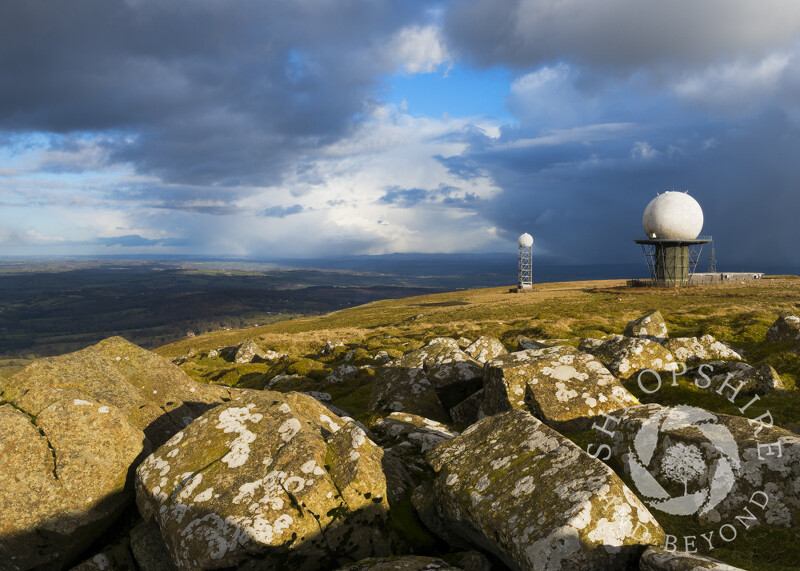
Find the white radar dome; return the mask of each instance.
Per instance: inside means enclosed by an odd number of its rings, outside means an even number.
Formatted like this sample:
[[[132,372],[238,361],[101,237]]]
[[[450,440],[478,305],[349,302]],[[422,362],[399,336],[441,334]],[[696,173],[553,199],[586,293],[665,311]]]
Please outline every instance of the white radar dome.
[[[518,239],[518,243],[520,247],[525,247],[527,248],[533,246],[533,239],[531,235],[527,233],[523,233],[525,234],[520,235]]]
[[[698,202],[687,193],[682,192],[668,191],[656,197],[646,206],[643,217],[643,227],[648,238],[683,240],[695,240],[701,231],[703,226],[703,212]]]

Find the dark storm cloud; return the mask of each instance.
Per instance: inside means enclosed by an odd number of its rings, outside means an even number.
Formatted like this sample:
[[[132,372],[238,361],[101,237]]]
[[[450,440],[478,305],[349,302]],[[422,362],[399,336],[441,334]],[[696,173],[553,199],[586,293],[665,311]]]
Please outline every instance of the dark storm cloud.
[[[355,116],[364,111],[376,74],[391,70],[381,42],[419,13],[418,3],[392,0],[334,2],[238,0],[230,3],[208,0],[186,3],[158,0],[76,0],[68,2],[46,2],[42,0],[5,0],[0,7],[0,129],[17,132],[35,131],[60,133],[103,132],[110,161],[130,162],[140,172],[157,176],[166,182],[221,185],[270,184],[278,181],[290,158],[346,134]]]
[[[263,216],[267,217],[280,218],[284,218],[291,215],[298,214],[304,211],[304,209],[300,204],[296,204],[288,207],[276,206],[268,208],[263,211]]]
[[[757,57],[795,40],[800,27],[800,5],[794,0],[765,0],[761,2],[746,0],[672,0],[668,2],[643,2],[639,0],[610,0],[602,2],[587,2],[578,0],[458,0],[449,3],[445,21],[445,31],[451,48],[483,65],[507,65],[517,68],[528,68],[559,61],[570,61],[588,65],[629,70],[648,65],[659,64],[685,66],[706,65],[722,58],[733,59],[740,56]]]
[[[474,193],[460,193],[458,188],[449,185],[441,184],[435,189],[430,190],[417,188],[405,189],[397,187],[387,188],[382,196],[378,199],[378,203],[406,208],[410,208],[423,203],[441,202],[444,206],[455,207],[469,207],[474,205],[479,199]]]

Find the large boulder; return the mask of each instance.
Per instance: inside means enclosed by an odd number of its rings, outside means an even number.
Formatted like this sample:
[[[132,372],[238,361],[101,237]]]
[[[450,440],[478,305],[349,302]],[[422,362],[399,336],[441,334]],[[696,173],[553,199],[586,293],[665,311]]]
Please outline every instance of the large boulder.
[[[483,366],[476,362],[470,361],[457,361],[433,365],[427,369],[426,375],[433,386],[443,406],[447,409],[457,404],[481,389],[483,385]]]
[[[583,569],[622,568],[636,561],[646,545],[663,543],[664,532],[647,509],[606,465],[588,455],[576,445],[524,411],[512,410],[479,421],[459,436],[441,444],[427,454],[426,458],[437,474],[434,480],[416,489],[413,499],[421,517],[427,526],[452,545],[469,547],[474,544],[494,554],[512,569]]]
[[[569,346],[557,346],[550,348],[510,353],[489,361],[485,367],[483,412],[488,415],[512,409],[528,410],[551,427],[561,430],[586,430],[598,416],[639,402],[595,357]]]
[[[59,568],[70,562],[85,549],[111,524],[132,498],[131,468],[149,452],[145,434],[130,422],[125,412],[95,399],[76,388],[54,389],[35,385],[28,393],[37,393],[18,405],[0,401],[0,563],[3,569]],[[43,408],[31,408],[31,403],[47,403]]]
[[[695,337],[674,338],[666,340],[662,343],[665,348],[671,352],[677,361],[683,362],[691,365],[700,361],[723,360],[734,360],[738,361],[742,360],[741,355],[726,344],[716,340],[713,336],[706,334],[699,338]]]
[[[435,338],[422,347],[408,352],[401,357],[390,363],[386,366],[427,369],[436,365],[444,364],[462,361],[471,361],[472,357],[460,349],[457,341],[450,338]]]
[[[779,390],[785,389],[784,383],[774,368],[769,365],[754,367],[744,362],[732,361],[712,361],[691,369],[687,373],[687,378],[694,381],[701,388],[721,391],[738,389],[743,394],[766,394]],[[733,387],[732,389],[722,388],[725,383]]]
[[[374,381],[370,401],[370,409],[377,412],[406,412],[446,423],[449,419],[433,386],[421,368],[411,368],[387,366],[379,370]]]
[[[767,343],[786,343],[797,344],[800,340],[800,318],[793,314],[786,312],[780,315],[767,332],[765,339]]]
[[[236,389],[201,384],[194,381],[176,365],[166,359],[133,344],[120,337],[113,337],[78,352],[36,361],[8,380],[0,385],[0,398],[34,415],[48,406],[57,398],[59,389],[77,390],[89,400],[114,407],[122,413],[131,425],[144,431],[153,448],[157,447],[208,409],[230,399],[232,394],[238,394]]]
[[[624,330],[624,335],[630,337],[643,337],[658,341],[665,340],[669,337],[666,323],[660,311],[656,310],[646,315],[628,323]]]
[[[136,490],[138,508],[146,520],[156,519],[174,563],[181,569],[216,568],[224,567],[313,569],[333,567],[365,558],[392,556],[399,541],[389,523],[389,499],[394,486],[388,483],[383,467],[384,453],[359,427],[338,417],[311,397],[297,393],[284,394],[267,391],[246,395],[207,412],[146,459],[137,470]]]
[[[681,371],[671,352],[655,341],[642,337],[629,337],[616,335],[610,338],[597,348],[593,350],[593,354],[605,365],[614,376],[622,379],[626,379],[643,370],[666,371]]]
[[[479,363],[484,363],[500,355],[507,353],[507,351],[500,340],[493,337],[481,336],[464,350],[469,355]]]
[[[791,432],[770,426],[769,416],[747,418],[713,413],[690,406],[665,407],[650,403],[619,411],[596,432],[597,454],[603,458],[607,456],[614,467],[631,478],[638,493],[656,515],[661,512],[675,516],[696,516],[700,522],[718,524],[735,523],[737,516],[747,516],[746,508],[755,518],[747,522],[747,527],[763,523],[789,527],[800,523],[800,438]]]
[[[256,361],[261,361],[265,360],[266,353],[253,339],[248,339],[242,343],[236,348],[236,352],[234,356],[234,362],[238,364],[244,364]]]

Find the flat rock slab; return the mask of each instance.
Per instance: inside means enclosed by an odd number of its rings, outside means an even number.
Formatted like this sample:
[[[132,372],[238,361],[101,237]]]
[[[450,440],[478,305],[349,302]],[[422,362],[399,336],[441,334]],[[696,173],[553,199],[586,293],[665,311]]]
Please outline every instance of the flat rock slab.
[[[144,433],[129,422],[127,416],[115,407],[98,402],[77,389],[34,389],[30,392],[48,391],[46,407],[33,413],[8,403],[0,404],[0,531],[0,564],[4,569],[59,568],[82,552],[100,535],[132,498],[131,468],[149,452]]]
[[[357,426],[338,417],[313,398],[297,393],[285,394],[267,391],[249,394],[207,412],[146,459],[137,470],[136,490],[139,509],[146,520],[155,519],[174,562],[179,569],[219,568],[239,565],[304,569],[328,568],[369,557],[394,555],[394,541],[399,541],[388,526],[389,492],[383,468],[384,452]]]
[[[637,337],[613,336],[591,352],[605,365],[614,376],[621,379],[627,379],[639,372],[648,369],[656,371],[681,371],[672,353],[660,344],[648,338]]]
[[[730,395],[732,391],[737,390],[744,394],[757,394],[762,395],[771,393],[777,390],[784,390],[785,386],[781,378],[772,366],[766,365],[755,367],[743,362],[729,361],[712,361],[691,369],[686,373],[686,377],[694,382],[700,387]],[[733,388],[725,387],[726,383]]]
[[[479,363],[484,363],[500,355],[507,353],[507,351],[500,340],[493,337],[481,336],[473,343],[467,347],[464,351]]]
[[[725,360],[732,360],[741,361],[742,357],[739,353],[724,343],[716,340],[713,336],[706,334],[699,338],[695,337],[674,338],[667,340],[662,343],[665,348],[671,352],[676,360],[688,364],[692,364],[702,361]]]
[[[479,547],[494,554],[512,569],[549,569],[558,570],[622,568],[636,560],[647,544],[664,542],[664,532],[647,509],[609,467],[587,454],[576,445],[524,411],[513,410],[487,418],[473,425],[461,435],[440,445],[425,456],[437,474],[434,480],[416,490],[413,499],[421,517],[428,527],[452,544]]]
[[[786,527],[800,525],[800,438],[795,434],[779,428],[765,427],[768,418],[747,418],[713,413],[690,406],[665,407],[655,404],[637,406],[612,414],[615,420],[605,423],[604,430],[596,430],[596,440],[602,457],[610,453],[610,464],[633,480],[635,490],[657,517],[659,513],[683,516],[696,516],[700,522],[721,525],[734,522],[738,516],[748,517],[748,526],[764,523]],[[746,508],[756,519],[751,521],[745,512]]]
[[[588,429],[598,415],[640,403],[594,356],[569,346],[558,346],[550,348],[524,351],[506,354],[488,362],[485,367],[483,412],[488,415],[512,409],[527,410],[553,428],[564,430],[577,430]]]
[[[201,384],[194,381],[176,365],[166,359],[133,344],[120,337],[113,337],[78,352],[36,361],[0,385],[0,399],[11,402],[35,416],[54,401],[58,394],[49,389],[75,389],[104,405],[111,405],[123,413],[130,424],[144,431],[153,448],[157,447],[208,409],[230,399],[232,394],[238,394],[236,389]]]
[[[628,323],[624,330],[624,335],[630,337],[643,337],[659,341],[668,339],[668,332],[666,323],[660,311],[656,310],[646,315]]]

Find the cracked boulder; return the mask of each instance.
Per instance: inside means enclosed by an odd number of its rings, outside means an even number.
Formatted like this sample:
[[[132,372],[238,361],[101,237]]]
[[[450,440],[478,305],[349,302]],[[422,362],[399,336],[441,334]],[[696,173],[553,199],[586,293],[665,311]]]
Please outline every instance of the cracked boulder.
[[[666,371],[680,370],[671,352],[660,344],[650,339],[641,337],[630,337],[615,335],[593,350],[593,354],[607,367],[612,374],[621,379],[628,379],[643,370]]]
[[[695,337],[675,338],[669,339],[662,343],[665,348],[671,352],[676,360],[691,365],[700,361],[723,360],[729,360],[742,361],[742,356],[726,344],[716,340],[713,336],[706,334],[699,338]]]
[[[435,479],[415,490],[413,501],[424,523],[450,545],[467,547],[476,546],[495,555],[512,569],[620,569],[636,562],[646,545],[663,543],[664,532],[647,509],[610,468],[526,412],[513,410],[481,420],[459,436],[441,444],[427,454],[426,458],[436,473]]]
[[[76,388],[36,388],[29,389],[41,394],[18,405],[0,401],[0,542],[0,565],[3,569],[60,568],[71,562],[107,529],[132,498],[132,467],[149,452],[145,436],[141,429],[131,424],[126,413],[113,406],[98,401]],[[32,408],[32,404],[45,402],[47,406]]]
[[[111,337],[80,351],[36,361],[5,382],[0,382],[0,399],[35,414],[57,400],[60,389],[78,391],[83,398],[114,407],[119,410],[131,425],[143,431],[154,449],[208,409],[230,399],[233,390],[226,387],[206,385],[195,382],[175,364],[120,337]]]
[[[550,426],[559,430],[587,430],[598,415],[640,403],[594,356],[569,346],[558,346],[550,348],[524,351],[506,354],[487,362],[485,370],[483,412],[488,415],[512,409],[526,410]]]
[[[764,523],[786,527],[800,525],[800,438],[795,434],[771,425],[769,413],[755,414],[748,418],[714,413],[691,406],[665,407],[649,403],[613,413],[595,433],[598,457],[609,460],[610,464],[630,478],[637,493],[657,517],[661,513],[677,516],[694,516],[702,523],[722,524],[735,521],[740,515],[745,529]],[[747,401],[740,398],[739,405],[743,407]]]
[[[648,314],[628,323],[624,330],[624,335],[628,337],[642,337],[651,339],[657,341],[665,340],[669,337],[666,323],[660,311],[656,310]]]
[[[268,391],[249,394],[207,412],[146,459],[136,471],[137,506],[145,519],[156,521],[173,560],[180,570],[217,567],[311,569],[330,568],[370,557],[393,556],[400,541],[389,526],[389,495],[395,486],[384,475],[384,452],[357,426],[338,417],[313,398],[297,393],[284,394]]]
[[[481,336],[473,343],[467,347],[464,351],[479,363],[484,363],[500,355],[507,353],[507,351],[499,339],[493,337]]]
[[[444,409],[434,387],[428,379],[422,368],[413,368],[386,366],[379,370],[374,381],[370,401],[370,410],[377,412],[406,412],[446,423],[449,419],[447,413]]]

